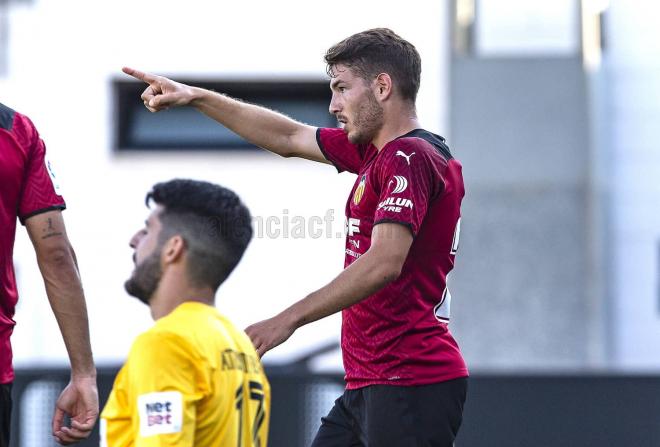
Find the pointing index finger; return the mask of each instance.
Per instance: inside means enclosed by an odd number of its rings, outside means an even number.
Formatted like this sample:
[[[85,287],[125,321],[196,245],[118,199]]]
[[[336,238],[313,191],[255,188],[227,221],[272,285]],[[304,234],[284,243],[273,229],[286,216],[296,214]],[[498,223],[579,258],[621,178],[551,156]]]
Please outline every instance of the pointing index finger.
[[[128,67],[123,67],[122,70],[125,73],[137,79],[145,82],[150,84],[156,80],[156,76],[149,73],[144,72]]]

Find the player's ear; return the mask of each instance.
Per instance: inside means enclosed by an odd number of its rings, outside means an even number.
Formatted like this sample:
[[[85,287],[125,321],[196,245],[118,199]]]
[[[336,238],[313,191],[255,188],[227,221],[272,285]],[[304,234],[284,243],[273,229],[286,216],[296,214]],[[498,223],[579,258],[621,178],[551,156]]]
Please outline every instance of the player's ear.
[[[162,261],[166,264],[174,263],[180,259],[183,255],[186,247],[184,239],[179,235],[174,235],[165,242],[162,252]]]
[[[392,80],[389,74],[385,73],[380,73],[376,78],[374,82],[375,95],[379,100],[383,101],[388,99],[391,95],[393,91]]]

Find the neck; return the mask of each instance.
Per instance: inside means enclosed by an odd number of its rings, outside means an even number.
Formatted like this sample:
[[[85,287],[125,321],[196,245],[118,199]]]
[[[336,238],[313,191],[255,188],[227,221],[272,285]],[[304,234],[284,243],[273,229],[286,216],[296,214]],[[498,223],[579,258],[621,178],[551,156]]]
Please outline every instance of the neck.
[[[393,108],[385,111],[384,122],[383,126],[378,132],[372,142],[379,152],[386,144],[400,136],[410,132],[421,127],[420,123],[416,115],[415,109],[407,106]]]
[[[210,305],[214,305],[215,293],[210,287],[198,287],[192,286],[183,272],[170,272],[164,274],[156,290],[149,301],[150,310],[153,319],[157,320],[169,314],[180,305],[186,302],[198,302]]]

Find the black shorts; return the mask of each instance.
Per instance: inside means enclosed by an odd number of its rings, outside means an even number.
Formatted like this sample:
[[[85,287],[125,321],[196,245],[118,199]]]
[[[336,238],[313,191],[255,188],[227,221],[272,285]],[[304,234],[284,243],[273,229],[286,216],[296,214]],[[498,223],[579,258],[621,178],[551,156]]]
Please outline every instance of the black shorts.
[[[9,447],[9,439],[11,420],[12,402],[11,395],[12,383],[0,384],[0,447]]]
[[[311,446],[314,447],[451,447],[461,425],[463,409],[467,390],[467,377],[430,385],[412,386],[375,385],[353,390],[347,390],[336,401],[328,415],[322,419],[322,423]]]

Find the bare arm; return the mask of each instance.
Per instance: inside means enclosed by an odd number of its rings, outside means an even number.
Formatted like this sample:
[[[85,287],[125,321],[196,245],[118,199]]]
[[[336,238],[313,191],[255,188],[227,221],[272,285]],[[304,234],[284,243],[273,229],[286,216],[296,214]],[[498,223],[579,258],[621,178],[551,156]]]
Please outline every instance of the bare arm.
[[[153,113],[173,107],[188,106],[193,107],[244,138],[251,143],[284,157],[298,157],[329,164],[318,146],[316,139],[316,128],[296,121],[284,115],[261,106],[245,103],[222,94],[176,82],[164,77],[154,75],[125,67],[125,73],[149,84],[142,95],[145,106]]]
[[[375,226],[372,235],[372,244],[369,250],[341,273],[327,285],[294,304],[276,316],[248,327],[246,330],[260,355],[285,341],[299,327],[335,313],[361,301],[381,289],[399,276],[413,240],[410,230],[405,226],[394,223],[382,223]]]
[[[71,364],[71,381],[58,400],[53,421],[53,433],[61,444],[73,443],[85,438],[90,434],[98,415],[98,394],[96,384],[96,373],[91,350],[86,305],[74,252],[67,237],[63,219],[60,211],[51,211],[31,217],[26,221],[26,227],[34,248],[50,304],[59,326]],[[64,414],[70,414],[72,421],[70,428],[63,426]]]

